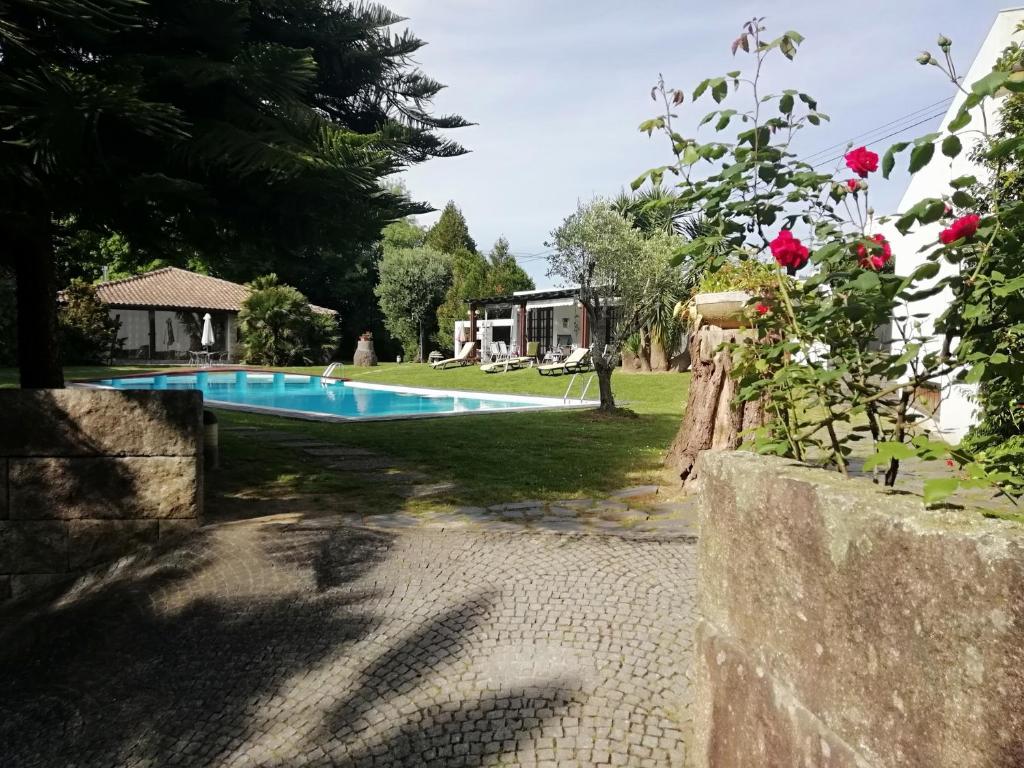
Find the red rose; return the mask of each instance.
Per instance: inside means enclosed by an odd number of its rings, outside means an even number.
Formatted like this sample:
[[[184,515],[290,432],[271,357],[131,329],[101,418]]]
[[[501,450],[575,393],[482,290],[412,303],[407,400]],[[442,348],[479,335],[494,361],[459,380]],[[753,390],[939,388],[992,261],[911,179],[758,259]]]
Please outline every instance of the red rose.
[[[845,156],[846,166],[862,178],[866,178],[868,174],[877,170],[879,158],[877,154],[866,149],[866,147],[862,146],[848,152]]]
[[[970,214],[954,221],[950,227],[941,231],[940,236],[940,241],[947,245],[961,239],[968,239],[974,236],[979,226],[980,218],[979,214]]]
[[[859,183],[857,179],[850,179],[845,182],[851,192],[856,192],[858,187]]]
[[[857,245],[857,253],[859,264],[863,267],[878,270],[882,268],[892,257],[891,246],[882,234],[876,234],[871,239],[879,245],[869,247],[861,243]]]
[[[762,303],[758,303],[755,307],[755,311],[760,315],[764,315],[770,312],[770,308],[766,304]]]
[[[781,266],[798,270],[808,262],[809,251],[798,239],[794,238],[790,230],[782,230],[776,238],[768,244],[776,261]]]

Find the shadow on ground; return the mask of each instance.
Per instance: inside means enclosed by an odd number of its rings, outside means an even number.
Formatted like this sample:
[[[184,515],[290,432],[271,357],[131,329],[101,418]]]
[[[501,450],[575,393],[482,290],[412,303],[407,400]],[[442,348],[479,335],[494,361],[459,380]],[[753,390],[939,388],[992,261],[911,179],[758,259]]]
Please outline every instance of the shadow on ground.
[[[477,697],[436,695],[427,711],[408,696],[432,668],[460,666],[467,636],[479,628],[493,608],[492,595],[482,589],[423,621],[405,622],[397,635],[383,608],[373,573],[389,556],[394,539],[386,533],[318,525],[315,521],[282,526],[228,525],[206,529],[186,545],[28,611],[23,605],[0,617],[6,628],[0,636],[0,764],[14,766],[104,766],[451,765],[475,766],[516,747],[545,710],[557,717],[575,695],[558,680],[542,681],[528,691],[481,691]],[[369,664],[352,649],[359,643],[373,643],[375,656]],[[523,714],[522,697],[538,704]]]

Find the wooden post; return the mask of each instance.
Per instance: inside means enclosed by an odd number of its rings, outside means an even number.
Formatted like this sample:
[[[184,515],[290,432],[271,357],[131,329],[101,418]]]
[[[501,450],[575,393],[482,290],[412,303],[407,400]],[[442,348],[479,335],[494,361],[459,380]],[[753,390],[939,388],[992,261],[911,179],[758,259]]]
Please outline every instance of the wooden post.
[[[668,454],[667,464],[677,471],[685,487],[691,487],[695,479],[695,464],[697,456],[704,451],[736,450],[744,439],[743,432],[765,424],[764,402],[748,402],[736,407],[733,402],[739,383],[731,377],[732,357],[731,351],[720,349],[723,343],[741,343],[753,337],[752,331],[741,329],[725,329],[712,325],[703,325],[692,335],[690,342],[691,368],[692,375],[684,419]]]
[[[469,332],[467,341],[475,343],[477,341],[476,324],[476,309],[477,305],[471,301],[469,313],[470,314],[469,325]]]
[[[527,335],[527,304],[525,301],[520,303],[519,321],[520,329],[520,347],[519,354],[523,356],[527,355],[527,348],[528,342]]]

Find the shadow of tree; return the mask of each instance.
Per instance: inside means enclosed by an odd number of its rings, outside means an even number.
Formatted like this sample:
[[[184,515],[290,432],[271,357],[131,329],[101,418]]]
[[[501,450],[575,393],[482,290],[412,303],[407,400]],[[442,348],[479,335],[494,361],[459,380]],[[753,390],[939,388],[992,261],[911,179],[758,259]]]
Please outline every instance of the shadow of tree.
[[[389,566],[394,538],[387,534],[317,524],[268,527],[246,543],[223,531],[206,530],[183,547],[105,582],[10,619],[7,631],[31,642],[0,642],[0,763],[13,766],[270,765],[378,765],[383,754],[391,765],[422,765],[436,757],[448,766],[447,753],[467,766],[519,747],[545,717],[558,717],[572,697],[571,683],[538,680],[529,690],[500,691],[449,687],[445,670],[466,666],[473,633],[486,627],[495,599],[486,589],[456,598],[442,613],[405,622],[382,612],[373,569]],[[384,728],[370,740],[367,730],[371,720]],[[426,700],[409,695],[429,685]],[[520,706],[535,699],[541,707]]]

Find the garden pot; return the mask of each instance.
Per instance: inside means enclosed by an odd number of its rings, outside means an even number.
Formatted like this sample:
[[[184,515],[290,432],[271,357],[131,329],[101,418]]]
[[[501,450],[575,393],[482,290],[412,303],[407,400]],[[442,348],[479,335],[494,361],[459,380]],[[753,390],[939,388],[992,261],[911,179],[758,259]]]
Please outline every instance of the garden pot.
[[[700,315],[702,323],[728,329],[742,328],[746,323],[744,308],[752,296],[744,291],[729,291],[727,292],[705,293],[698,294],[694,297],[690,312],[692,321]]]
[[[375,352],[372,339],[360,339],[357,344],[357,348],[353,357],[353,365],[363,367],[370,367],[378,365],[378,359]]]

